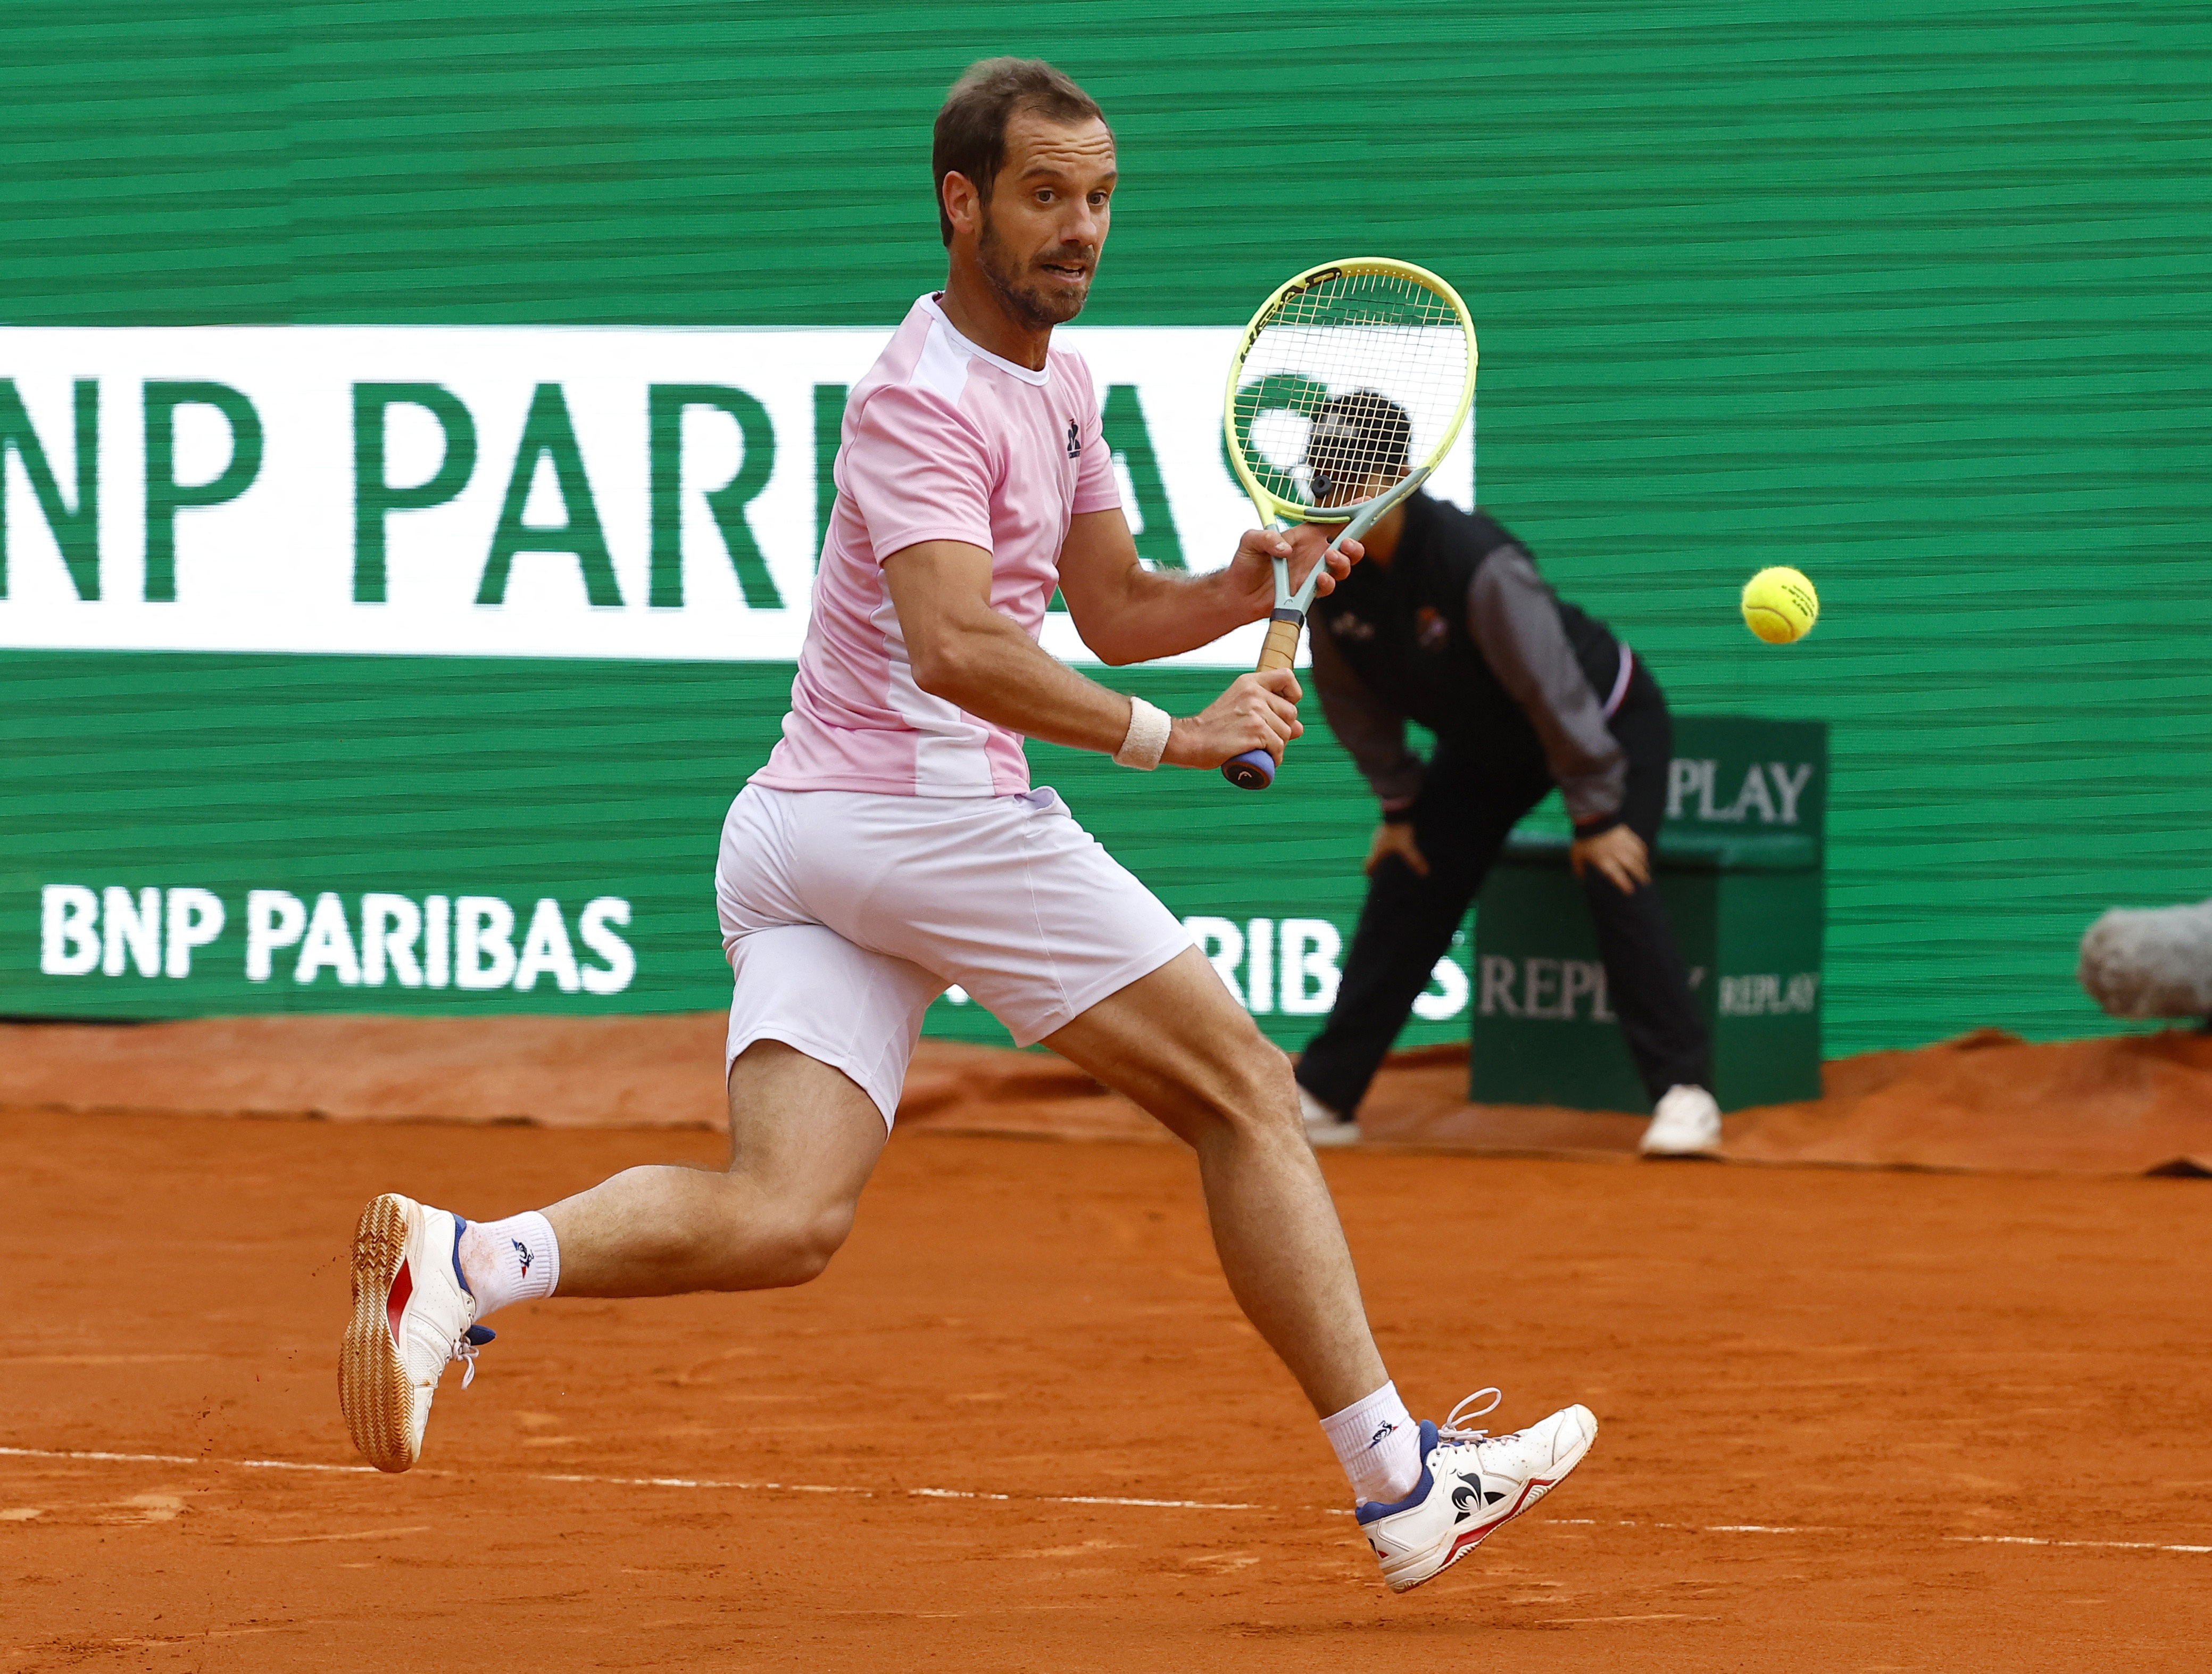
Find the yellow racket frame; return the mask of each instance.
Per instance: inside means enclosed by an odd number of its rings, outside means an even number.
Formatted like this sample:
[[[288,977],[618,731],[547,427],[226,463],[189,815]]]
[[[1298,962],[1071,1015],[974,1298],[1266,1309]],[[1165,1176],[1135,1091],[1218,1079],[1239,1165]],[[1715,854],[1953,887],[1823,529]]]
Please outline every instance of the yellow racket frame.
[[[1264,521],[1349,522],[1371,501],[1334,508],[1312,507],[1276,495],[1261,482],[1237,442],[1236,404],[1248,357],[1261,335],[1288,301],[1319,283],[1339,277],[1366,274],[1407,278],[1430,289],[1449,304],[1468,342],[1468,364],[1455,411],[1433,449],[1415,470],[1423,478],[1435,470],[1455,443],[1470,411],[1475,388],[1479,354],[1475,330],[1463,300],[1443,277],[1414,264],[1382,258],[1364,257],[1320,264],[1298,274],[1273,292],[1247,325],[1231,363],[1224,394],[1223,421],[1226,450],[1232,467]],[[1405,494],[1395,490],[1377,498],[1394,503]]]
[[[1231,366],[1223,405],[1224,452],[1266,527],[1279,530],[1292,522],[1343,524],[1330,549],[1358,537],[1422,485],[1454,446],[1473,405],[1479,356],[1475,331],[1465,303],[1453,287],[1437,275],[1414,264],[1379,257],[1360,257],[1319,264],[1295,276],[1272,293],[1247,325]],[[1327,508],[1308,505],[1277,495],[1261,482],[1238,440],[1237,399],[1243,387],[1247,356],[1286,303],[1322,282],[1364,273],[1411,279],[1447,301],[1467,339],[1467,365],[1455,409],[1425,458],[1393,487],[1365,501]],[[1287,561],[1277,557],[1274,563],[1275,607],[1257,666],[1261,671],[1292,667],[1309,609],[1326,562],[1317,562],[1300,587],[1291,588]],[[1274,764],[1266,752],[1252,752],[1224,765],[1223,776],[1243,788],[1264,788],[1273,781]]]

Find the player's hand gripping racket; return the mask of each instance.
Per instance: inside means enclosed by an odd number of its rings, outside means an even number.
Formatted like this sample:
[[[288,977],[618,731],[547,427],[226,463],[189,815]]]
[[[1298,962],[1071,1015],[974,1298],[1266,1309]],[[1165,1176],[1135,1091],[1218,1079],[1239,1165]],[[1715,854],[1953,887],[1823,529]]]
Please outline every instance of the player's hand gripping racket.
[[[1267,527],[1279,530],[1294,522],[1345,524],[1330,549],[1358,537],[1425,482],[1449,453],[1471,408],[1477,363],[1477,340],[1464,302],[1447,283],[1421,267],[1386,259],[1358,258],[1311,267],[1279,288],[1253,316],[1230,370],[1224,417],[1226,454]],[[1325,558],[1294,593],[1286,559],[1273,560],[1275,603],[1258,667],[1264,670],[1291,667]],[[1267,751],[1255,749],[1223,764],[1223,776],[1242,788],[1262,789],[1273,782],[1276,763]]]

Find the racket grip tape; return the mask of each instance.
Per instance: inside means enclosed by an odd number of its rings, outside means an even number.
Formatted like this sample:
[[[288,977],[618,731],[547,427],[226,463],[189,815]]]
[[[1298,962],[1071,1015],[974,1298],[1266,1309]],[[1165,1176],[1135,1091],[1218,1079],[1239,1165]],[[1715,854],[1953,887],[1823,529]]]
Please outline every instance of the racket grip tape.
[[[1304,621],[1304,612],[1278,610],[1272,619],[1257,666],[1260,671],[1291,667],[1294,662]],[[1220,769],[1224,777],[1237,788],[1249,790],[1265,789],[1273,784],[1276,773],[1276,761],[1267,750],[1253,750],[1230,759]]]
[[[1261,672],[1293,667],[1304,620],[1304,614],[1279,611],[1270,624],[1257,665]]]

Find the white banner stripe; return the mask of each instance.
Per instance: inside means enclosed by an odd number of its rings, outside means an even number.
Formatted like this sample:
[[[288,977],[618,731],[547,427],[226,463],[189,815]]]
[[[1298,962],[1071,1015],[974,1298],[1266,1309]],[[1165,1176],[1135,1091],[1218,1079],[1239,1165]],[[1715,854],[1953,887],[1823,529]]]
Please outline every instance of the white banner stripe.
[[[0,327],[0,489],[7,560],[0,584],[0,648],[792,661],[803,644],[842,399],[889,341],[890,328],[692,329],[318,326],[89,328]],[[1224,461],[1220,391],[1238,332],[1235,326],[1065,327],[1055,341],[1082,354],[1097,385],[1130,523],[1146,560],[1205,571],[1224,564],[1256,514]],[[1475,463],[1470,423],[1429,491],[1471,506]],[[1173,661],[1250,668],[1265,627],[1257,624]],[[1045,648],[1070,661],[1096,662],[1063,612],[1047,621]],[[95,435],[91,504],[84,504],[76,447],[81,430]]]

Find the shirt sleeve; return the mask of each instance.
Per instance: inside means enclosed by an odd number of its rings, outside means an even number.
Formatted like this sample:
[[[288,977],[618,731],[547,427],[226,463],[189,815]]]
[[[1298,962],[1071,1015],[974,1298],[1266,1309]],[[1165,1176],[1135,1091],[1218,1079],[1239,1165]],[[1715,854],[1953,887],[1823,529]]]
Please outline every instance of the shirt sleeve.
[[[1516,545],[1494,551],[1477,570],[1468,589],[1469,630],[1494,673],[1527,714],[1538,734],[1553,777],[1560,787],[1571,818],[1578,830],[1589,831],[1617,824],[1625,799],[1627,772],[1626,755],[1607,726],[1601,706],[1571,648],[1550,591],[1526,553]]]
[[[839,463],[839,488],[852,500],[868,531],[869,544],[876,563],[924,540],[957,540],[993,551],[990,499],[997,470],[982,433],[953,405],[926,389],[909,385],[889,385],[868,396]]]
[[[1103,413],[1086,371],[1082,373],[1079,386],[1089,396],[1079,435],[1077,481],[1071,514],[1079,514],[1115,508],[1122,503],[1110,448],[1103,434]]]
[[[1368,782],[1388,814],[1400,813],[1412,805],[1422,788],[1425,764],[1405,743],[1405,717],[1376,697],[1357,677],[1337,648],[1325,623],[1316,619],[1310,636],[1313,682],[1329,726]]]

